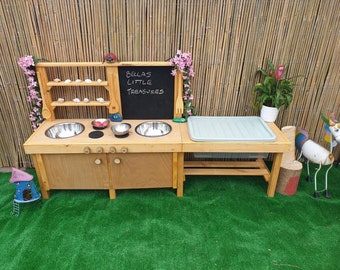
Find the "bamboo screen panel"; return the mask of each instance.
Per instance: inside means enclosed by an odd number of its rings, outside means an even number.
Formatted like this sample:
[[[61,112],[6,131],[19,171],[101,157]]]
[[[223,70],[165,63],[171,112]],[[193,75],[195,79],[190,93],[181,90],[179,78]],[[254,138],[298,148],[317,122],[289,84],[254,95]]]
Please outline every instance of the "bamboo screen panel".
[[[195,74],[192,83],[195,98],[194,102],[199,115],[222,116],[235,116],[258,115],[253,109],[251,90],[254,84],[260,80],[255,71],[260,67],[266,68],[267,58],[271,59],[276,64],[289,64],[288,76],[303,75],[296,80],[298,85],[294,90],[294,99],[287,111],[281,111],[276,122],[279,127],[290,125],[301,126],[309,132],[312,139],[327,147],[323,139],[324,134],[323,123],[320,117],[321,113],[327,115],[333,111],[340,120],[340,71],[340,0],[285,0],[140,0],[0,0],[0,38],[1,42],[0,91],[1,95],[0,132],[0,167],[6,166],[29,167],[33,166],[30,157],[24,154],[22,144],[33,132],[28,118],[30,107],[26,100],[27,92],[27,81],[17,62],[19,58],[25,55],[32,55],[45,58],[51,61],[102,61],[104,53],[115,52],[121,61],[164,61],[175,55],[177,49],[191,52],[194,62]],[[106,112],[93,109],[78,111],[58,111],[59,117],[92,117]],[[59,75],[68,74],[80,76],[97,72],[91,69],[87,70],[66,71],[60,70]],[[335,148],[335,157],[339,158],[339,149]]]

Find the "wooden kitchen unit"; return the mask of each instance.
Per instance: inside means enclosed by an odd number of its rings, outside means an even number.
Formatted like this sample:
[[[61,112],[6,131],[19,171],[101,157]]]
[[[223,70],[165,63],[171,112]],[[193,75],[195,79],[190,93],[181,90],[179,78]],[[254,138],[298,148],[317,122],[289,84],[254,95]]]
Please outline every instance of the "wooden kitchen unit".
[[[89,138],[88,134],[93,131],[90,119],[58,119],[53,121],[45,121],[31,136],[24,144],[25,152],[33,156],[36,170],[43,198],[49,198],[49,191],[55,189],[94,189],[108,190],[111,199],[116,198],[116,190],[121,189],[152,188],[178,188],[178,183],[183,186],[183,179],[178,180],[178,172],[183,166],[183,156],[181,145],[180,124],[167,120],[161,120],[170,124],[172,128],[171,132],[165,136],[155,137],[145,137],[135,133],[135,127],[146,120],[130,120],[122,121],[132,125],[128,138],[116,138],[109,127],[103,130],[103,137],[95,139]],[[45,131],[53,125],[65,122],[78,122],[84,125],[85,129],[82,133],[74,137],[62,139],[47,138]],[[177,190],[179,195],[183,193],[183,187]]]
[[[42,115],[46,119],[24,144],[25,153],[32,155],[37,173],[43,198],[49,198],[49,191],[55,189],[98,189],[109,190],[110,199],[116,198],[116,189],[155,188],[178,188],[178,182],[183,183],[183,179],[178,180],[178,172],[183,166],[183,154],[181,150],[181,137],[179,124],[171,121],[172,117],[180,117],[183,111],[182,98],[183,83],[182,74],[178,72],[175,77],[171,75],[171,67],[167,61],[160,62],[116,62],[112,63],[100,62],[41,62],[36,64],[36,69],[43,102]],[[92,119],[57,119],[56,110],[59,106],[70,110],[82,107],[107,107],[107,117],[112,121],[108,127],[102,130],[103,136],[95,139],[88,136],[94,130],[91,124]],[[163,121],[169,123],[172,129],[170,133],[165,136],[153,137],[145,137],[135,133],[135,127],[139,124],[150,120]],[[47,129],[57,124],[75,122],[82,124],[86,128],[83,132],[75,136],[66,138],[49,138],[44,134]],[[116,138],[111,130],[111,126],[120,123],[130,123],[131,127],[128,138]],[[97,88],[104,91],[106,98],[101,101],[97,99],[85,100]],[[62,91],[69,95],[60,101]],[[116,120],[115,115],[122,116],[124,121]],[[80,96],[76,102],[71,96]],[[80,79],[74,78],[74,73],[81,77]],[[182,187],[177,194],[183,194]]]
[[[192,140],[189,131],[191,121],[195,116],[189,118],[187,123],[175,123],[171,119],[181,117],[183,110],[183,77],[179,72],[173,77],[168,62],[120,62],[112,63],[90,62],[60,62],[40,62],[36,66],[43,102],[42,116],[46,119],[24,144],[25,153],[32,155],[43,198],[50,198],[50,190],[75,189],[108,190],[111,199],[116,198],[116,189],[159,188],[172,188],[177,190],[177,196],[183,196],[183,182],[186,175],[262,175],[268,183],[267,196],[274,197],[283,152],[288,151],[290,147],[290,142],[274,123],[261,124],[273,135],[273,141],[230,141],[222,136],[222,141],[205,141],[206,142]],[[107,108],[110,125],[102,130],[103,136],[99,138],[90,138],[89,134],[94,131],[91,123],[92,119],[56,119],[55,110],[59,107],[69,108],[92,107],[103,106]],[[230,161],[226,162],[200,161],[184,161],[184,153],[274,153],[272,169],[268,169],[262,158],[258,158],[254,161]],[[101,70],[105,75],[102,81],[56,81],[52,76],[57,76],[59,68],[67,68],[67,70],[80,70],[94,67]],[[163,136],[144,137],[136,133],[135,129],[137,125],[150,120],[167,122],[171,127],[171,132]],[[84,131],[77,135],[72,134],[66,138],[50,138],[44,133],[54,124],[77,122],[84,126]],[[122,116],[123,122],[132,125],[128,137],[116,138],[111,130],[111,126],[118,123],[114,117],[117,114]],[[105,91],[107,98],[101,102],[97,100],[85,101],[84,97],[93,91],[96,86]],[[83,94],[77,102],[58,98],[58,89],[66,91],[70,95]],[[198,125],[204,130],[221,130],[221,125],[217,124],[211,128],[205,128],[215,118],[203,125]],[[240,118],[234,125],[227,125],[227,129],[231,127],[234,134]],[[246,129],[254,124],[251,120]],[[76,92],[80,86],[82,91]]]
[[[24,144],[25,152],[33,156],[35,167],[40,185],[43,198],[49,198],[49,191],[56,189],[75,189],[108,190],[111,199],[116,198],[116,190],[123,189],[158,188],[171,188],[176,189],[178,197],[182,197],[184,192],[183,183],[186,175],[232,175],[263,176],[268,183],[267,196],[274,197],[283,152],[289,151],[290,142],[274,123],[266,123],[276,136],[275,142],[201,142],[193,141],[190,137],[187,123],[175,123],[170,120],[163,120],[171,125],[172,129],[169,134],[159,137],[145,137],[135,133],[135,127],[145,120],[132,120],[122,121],[132,124],[131,132],[127,138],[116,138],[109,127],[103,130],[104,134],[103,138],[93,139],[89,138],[88,134],[93,131],[90,119],[60,119],[52,121],[45,121],[31,137]],[[273,166],[268,169],[262,157],[252,161],[184,161],[184,153],[273,153]],[[85,126],[85,130],[75,137],[63,139],[53,139],[45,136],[45,132],[50,126],[65,122],[79,122]]]

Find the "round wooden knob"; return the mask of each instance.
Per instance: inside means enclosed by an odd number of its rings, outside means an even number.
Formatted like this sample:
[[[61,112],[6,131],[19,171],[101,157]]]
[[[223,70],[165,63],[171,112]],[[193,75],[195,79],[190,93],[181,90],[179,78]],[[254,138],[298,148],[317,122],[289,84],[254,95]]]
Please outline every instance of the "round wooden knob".
[[[95,163],[96,165],[100,165],[102,162],[100,158],[96,158],[98,159],[95,159]]]
[[[96,150],[97,153],[103,153],[103,147],[97,147]]]
[[[89,154],[91,152],[90,147],[84,147],[84,150],[83,150],[85,154]]]
[[[115,164],[120,164],[121,162],[120,158],[115,158],[114,161]]]
[[[109,150],[110,153],[115,153],[116,151],[115,147],[110,147]]]
[[[121,153],[127,153],[128,152],[128,148],[126,147],[122,147],[120,150]]]

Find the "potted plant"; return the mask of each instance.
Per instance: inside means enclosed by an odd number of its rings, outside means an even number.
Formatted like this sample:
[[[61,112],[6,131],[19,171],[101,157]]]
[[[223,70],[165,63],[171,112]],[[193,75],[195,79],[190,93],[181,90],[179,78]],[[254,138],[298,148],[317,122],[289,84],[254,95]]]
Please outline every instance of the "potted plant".
[[[295,83],[290,79],[285,77],[286,68],[284,65],[280,65],[275,68],[272,62],[268,60],[269,71],[262,69],[258,70],[264,77],[263,83],[258,83],[253,87],[252,92],[255,97],[254,108],[257,109],[261,109],[261,118],[267,122],[274,122],[276,119],[279,111],[282,106],[285,110],[291,104],[293,95],[293,90]]]

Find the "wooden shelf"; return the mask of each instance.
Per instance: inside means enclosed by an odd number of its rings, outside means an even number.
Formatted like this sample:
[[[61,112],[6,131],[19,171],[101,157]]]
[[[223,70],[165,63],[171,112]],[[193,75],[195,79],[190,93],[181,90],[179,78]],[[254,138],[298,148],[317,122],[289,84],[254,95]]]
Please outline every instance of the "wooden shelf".
[[[39,84],[43,101],[43,106],[42,115],[47,120],[55,120],[55,113],[54,111],[56,107],[88,107],[86,106],[95,107],[106,107],[109,114],[118,113],[122,114],[118,78],[118,67],[107,63],[95,62],[68,62],[70,63],[62,62],[39,62],[36,66]],[[85,79],[80,82],[73,81],[69,82],[65,82],[65,80],[58,82],[54,81],[53,79],[48,77],[47,68],[58,68],[60,67],[70,67],[74,68],[85,67],[97,67],[102,69],[105,73],[105,80],[98,82],[96,79],[91,82],[86,82]],[[53,88],[61,88],[68,89],[65,91],[72,91],[76,90],[75,87],[85,87],[87,92],[93,90],[90,88],[99,87],[104,89],[108,92],[108,96],[104,102],[98,102],[92,96],[91,101],[87,102],[82,101],[78,102],[74,102],[68,96],[68,100],[63,102],[59,102],[56,100],[52,100],[52,96]]]
[[[169,62],[167,61],[149,61],[151,62],[145,61],[125,61],[123,62],[116,62],[112,63],[102,62],[40,62],[35,65],[38,67],[109,67],[128,66],[169,66]]]
[[[82,86],[86,87],[100,86],[104,86],[104,87],[108,86],[108,82],[106,81],[99,82],[95,81],[88,83],[84,81],[78,83],[73,81],[69,83],[67,83],[63,81],[59,82],[50,81],[46,83],[48,87],[59,86],[65,87],[66,86]]]
[[[36,64],[36,70],[43,101],[42,115],[47,120],[51,121],[57,119],[54,111],[56,107],[72,107],[83,106],[81,107],[91,106],[106,107],[109,115],[118,113],[122,116],[121,86],[119,68],[123,70],[130,67],[169,67],[169,62],[163,61],[157,62],[117,62],[113,63],[99,62],[40,62]],[[49,69],[53,70],[65,67],[78,68],[81,70],[88,67],[100,69],[100,75],[81,75],[82,82],[76,82],[74,76],[61,75],[57,72],[54,78],[62,78],[64,81],[56,82],[50,77],[47,71]],[[182,98],[183,81],[181,72],[177,72],[174,81],[174,94],[168,98],[174,98],[173,114],[175,118],[182,116],[183,107],[175,104],[181,104]],[[94,97],[87,93],[99,90],[90,88],[100,87],[106,89],[105,97],[106,101],[102,103],[94,100]],[[79,96],[82,98],[89,97],[93,100],[87,103],[83,102],[73,102],[71,97],[76,95],[69,95],[69,91],[78,91],[77,87],[82,87],[83,93]],[[54,92],[60,91],[60,88],[64,88],[68,93],[64,96]],[[138,74],[135,75],[137,83],[134,87],[142,87],[138,78]],[[67,99],[67,101],[59,102],[56,100],[59,96]],[[86,76],[94,80],[90,82],[85,81]],[[73,80],[69,82],[65,82],[65,78],[72,78]],[[143,106],[150,106],[147,101],[142,101],[146,104]],[[97,78],[104,79],[98,83]],[[152,83],[150,78],[146,83]],[[68,69],[63,72],[68,73]]]
[[[100,102],[96,101],[82,102],[84,101],[79,102],[67,101],[62,102],[54,101],[51,104],[51,106],[56,107],[60,107],[64,106],[68,107],[75,106],[104,106],[106,107],[110,105],[110,102],[108,101]]]

